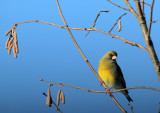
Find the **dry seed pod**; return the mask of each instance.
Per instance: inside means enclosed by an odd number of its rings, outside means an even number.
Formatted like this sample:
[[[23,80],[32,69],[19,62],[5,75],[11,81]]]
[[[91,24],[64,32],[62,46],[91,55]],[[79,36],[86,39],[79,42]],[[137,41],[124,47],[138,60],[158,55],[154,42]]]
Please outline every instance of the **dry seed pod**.
[[[13,40],[13,36],[9,41],[8,44],[8,48],[10,46]]]
[[[60,97],[61,89],[59,89],[57,96],[57,105],[59,105],[60,101]]]
[[[16,49],[14,44],[13,46],[13,53],[15,58],[17,58]]]
[[[13,46],[13,44],[11,44],[10,46],[9,44],[8,54],[10,55],[11,54],[11,50]]]
[[[7,50],[9,48],[8,45],[10,38],[8,38],[6,42],[5,47]]]
[[[52,101],[51,97],[50,90],[50,85],[47,93],[46,104],[48,107],[51,107],[52,102],[51,99]]]
[[[19,52],[18,48],[18,44],[16,42],[15,45],[15,49],[17,54]]]
[[[121,26],[121,21],[119,19],[118,25],[119,27],[118,32],[120,32],[122,27]]]
[[[65,97],[63,92],[61,92],[62,98],[62,104],[65,104]]]
[[[11,29],[7,31],[5,35],[6,36],[13,30]]]

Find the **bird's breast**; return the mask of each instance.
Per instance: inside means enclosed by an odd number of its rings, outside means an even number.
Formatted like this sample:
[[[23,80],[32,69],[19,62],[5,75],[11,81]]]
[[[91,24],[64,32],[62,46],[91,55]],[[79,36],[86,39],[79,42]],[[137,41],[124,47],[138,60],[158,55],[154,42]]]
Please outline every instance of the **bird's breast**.
[[[115,79],[113,74],[112,69],[103,67],[103,65],[101,68],[101,65],[98,69],[99,77],[100,75],[101,79],[105,82],[105,84],[111,87],[113,87],[114,83],[115,83]]]

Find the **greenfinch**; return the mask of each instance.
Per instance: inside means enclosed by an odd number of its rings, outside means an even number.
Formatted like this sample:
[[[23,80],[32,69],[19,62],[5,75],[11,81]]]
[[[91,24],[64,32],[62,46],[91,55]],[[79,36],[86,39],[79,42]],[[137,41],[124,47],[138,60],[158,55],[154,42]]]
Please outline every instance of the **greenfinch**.
[[[126,84],[122,73],[121,69],[117,63],[116,61],[117,57],[117,53],[114,51],[110,51],[106,53],[99,62],[98,70],[99,76],[100,76],[102,80],[101,83],[103,83],[104,82],[108,87],[109,85],[108,92],[111,88],[120,89],[126,88]],[[129,102],[132,101],[133,103],[133,101],[128,94],[128,91],[126,90],[120,92],[125,95],[125,96]]]

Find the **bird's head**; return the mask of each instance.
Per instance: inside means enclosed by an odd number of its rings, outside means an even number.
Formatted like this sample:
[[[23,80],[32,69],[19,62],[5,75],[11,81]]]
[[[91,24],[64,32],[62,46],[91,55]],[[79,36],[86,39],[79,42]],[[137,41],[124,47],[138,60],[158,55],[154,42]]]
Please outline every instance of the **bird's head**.
[[[103,58],[113,60],[115,61],[117,58],[117,53],[114,51],[110,51],[106,53],[103,57]]]

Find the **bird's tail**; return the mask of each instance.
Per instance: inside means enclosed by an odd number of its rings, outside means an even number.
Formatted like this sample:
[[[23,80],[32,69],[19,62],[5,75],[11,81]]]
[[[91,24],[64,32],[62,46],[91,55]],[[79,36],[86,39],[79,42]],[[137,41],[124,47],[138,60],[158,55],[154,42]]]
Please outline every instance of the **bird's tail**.
[[[126,97],[129,102],[132,101],[133,103],[133,101],[129,95],[127,94],[125,94]]]

